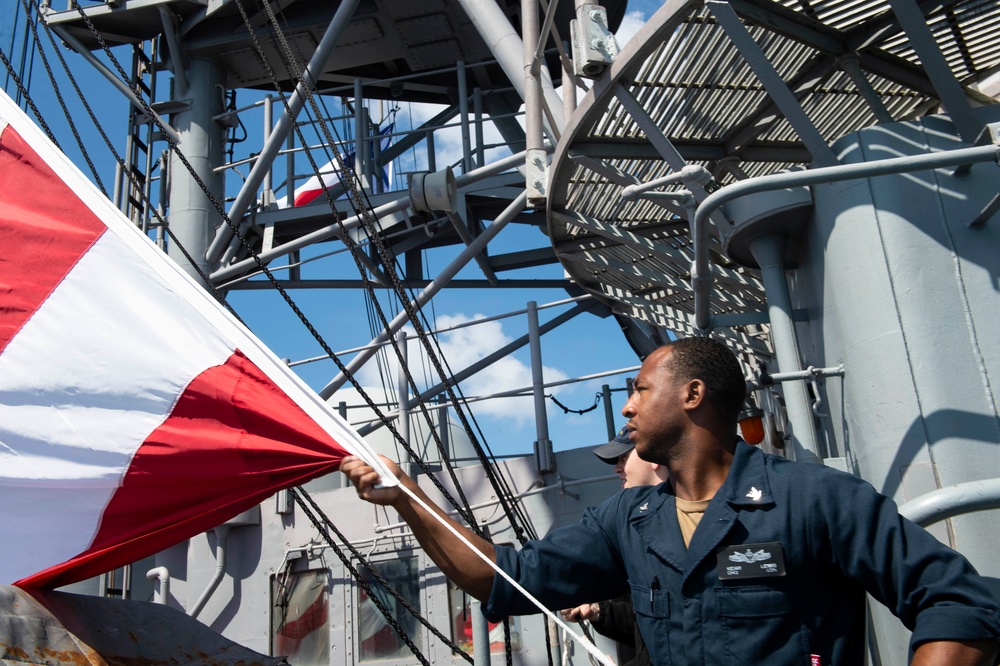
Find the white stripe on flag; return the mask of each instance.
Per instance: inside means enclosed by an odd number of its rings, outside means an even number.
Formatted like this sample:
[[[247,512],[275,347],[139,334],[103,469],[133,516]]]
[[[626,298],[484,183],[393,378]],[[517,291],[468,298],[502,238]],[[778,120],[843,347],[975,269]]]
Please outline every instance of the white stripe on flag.
[[[7,555],[24,557],[23,566],[16,567],[20,577],[58,563],[86,549],[96,531],[103,510],[127,468],[133,454],[151,432],[162,423],[189,382],[208,367],[224,363],[234,350],[214,328],[190,325],[200,318],[192,306],[160,281],[138,279],[144,267],[115,234],[103,234],[0,356],[0,441],[9,448],[0,451],[0,521],[11,534],[33,534],[50,543],[37,544],[37,551],[46,553],[44,560],[16,550]],[[107,297],[95,300],[91,295],[100,284]],[[39,521],[47,525],[43,532],[31,527]],[[45,482],[59,478],[58,486]]]

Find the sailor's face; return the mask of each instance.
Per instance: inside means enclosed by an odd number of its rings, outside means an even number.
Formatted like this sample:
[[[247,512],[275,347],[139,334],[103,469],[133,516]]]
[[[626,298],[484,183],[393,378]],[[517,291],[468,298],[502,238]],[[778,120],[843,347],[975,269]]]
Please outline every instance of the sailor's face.
[[[633,448],[620,456],[615,467],[615,472],[622,481],[622,488],[629,488],[650,485],[656,485],[660,480],[656,474],[656,465],[640,458]]]
[[[630,449],[619,456],[613,471],[618,475],[622,483],[622,487],[625,488],[629,487],[626,469],[628,461],[633,455],[634,449]]]
[[[629,419],[627,426],[630,431],[630,438],[639,457],[649,462],[666,463],[666,454],[681,435],[684,415],[682,395],[683,391],[666,362],[672,350],[668,347],[656,350],[644,361],[633,383],[633,391],[622,411],[623,415]]]

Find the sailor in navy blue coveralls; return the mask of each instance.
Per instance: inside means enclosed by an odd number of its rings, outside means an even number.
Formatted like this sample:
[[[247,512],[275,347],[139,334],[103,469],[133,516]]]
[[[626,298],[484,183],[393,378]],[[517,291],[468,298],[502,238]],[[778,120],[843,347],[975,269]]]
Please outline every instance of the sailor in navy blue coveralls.
[[[745,397],[746,383],[737,359],[722,343],[706,338],[684,338],[657,349],[645,359],[622,413],[627,416],[631,442],[642,459],[667,466],[670,480],[658,486],[626,489],[586,514],[580,525],[561,528],[517,551],[494,546],[465,530],[466,538],[550,609],[570,608],[586,601],[631,593],[641,632],[655,665],[726,666],[741,664],[776,666],[854,666],[864,663],[865,591],[890,608],[912,631],[913,664],[979,665],[994,662],[1000,636],[1000,605],[966,559],[899,515],[894,504],[859,478],[814,464],[788,462],[736,441],[736,419]],[[450,579],[483,603],[489,620],[538,611],[419,504],[397,489],[376,487],[380,475],[360,460],[348,458],[340,465],[366,500],[396,507],[426,551]],[[684,499],[685,530],[691,542],[684,544],[676,501]],[[423,491],[404,474],[399,479],[414,495]],[[439,511],[440,521],[464,530]]]
[[[522,551],[497,547],[497,563],[550,608],[569,607],[586,598],[614,597],[630,590],[640,626],[656,665],[739,664],[811,664],[856,665],[864,661],[864,591],[888,606],[913,632],[912,644],[930,640],[975,640],[1000,635],[999,606],[966,559],[938,542],[928,532],[899,516],[893,502],[856,477],[821,466],[789,462],[739,442],[725,484],[710,503],[687,549],[682,543],[670,484],[624,490],[587,514],[581,524],[558,529],[541,540],[528,542]],[[490,620],[538,611],[498,575],[485,611]]]

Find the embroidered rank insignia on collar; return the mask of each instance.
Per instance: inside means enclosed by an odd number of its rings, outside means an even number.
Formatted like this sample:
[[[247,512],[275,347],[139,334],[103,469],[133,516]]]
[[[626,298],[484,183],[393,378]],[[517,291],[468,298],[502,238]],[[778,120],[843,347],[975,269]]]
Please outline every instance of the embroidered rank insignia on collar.
[[[747,497],[754,501],[760,501],[762,498],[762,491],[752,486],[746,496]]]

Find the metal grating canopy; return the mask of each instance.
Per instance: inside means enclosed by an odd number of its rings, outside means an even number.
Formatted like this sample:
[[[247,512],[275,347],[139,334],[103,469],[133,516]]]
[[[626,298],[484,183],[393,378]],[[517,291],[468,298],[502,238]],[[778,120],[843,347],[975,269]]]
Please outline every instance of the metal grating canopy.
[[[683,334],[695,333],[691,269],[694,253],[688,222],[696,205],[713,191],[735,181],[836,160],[826,147],[842,135],[883,122],[907,120],[947,108],[956,120],[975,105],[995,102],[971,86],[1000,69],[1000,5],[993,0],[917,4],[911,0],[818,2],[735,0],[728,2],[668,1],[622,51],[615,63],[593,87],[570,120],[553,160],[547,220],[553,245],[571,277],[626,318]],[[710,239],[715,282],[710,304],[714,328],[746,352],[764,352],[760,327],[765,301],[757,273],[724,257],[718,238]],[[680,199],[681,183],[656,188],[657,197],[625,198],[623,188],[681,172],[685,165],[704,165],[715,179],[706,185],[690,185],[691,201]],[[966,126],[964,136],[975,136],[978,128]]]

